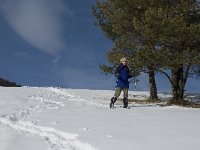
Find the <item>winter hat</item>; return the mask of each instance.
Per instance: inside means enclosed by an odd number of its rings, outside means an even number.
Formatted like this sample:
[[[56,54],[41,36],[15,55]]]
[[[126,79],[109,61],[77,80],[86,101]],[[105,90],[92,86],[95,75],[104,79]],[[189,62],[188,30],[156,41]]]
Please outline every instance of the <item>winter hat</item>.
[[[120,60],[120,62],[128,61],[127,60],[127,58],[126,57],[122,57]]]

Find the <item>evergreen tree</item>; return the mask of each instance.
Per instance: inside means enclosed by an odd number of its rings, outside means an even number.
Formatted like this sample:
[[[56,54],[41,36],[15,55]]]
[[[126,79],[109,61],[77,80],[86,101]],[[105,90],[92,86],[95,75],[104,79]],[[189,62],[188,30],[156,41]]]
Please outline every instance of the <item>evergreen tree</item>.
[[[21,85],[17,85],[15,82],[11,82],[7,80],[3,79],[0,77],[0,86],[7,87],[21,87]]]
[[[121,56],[126,56],[129,60],[129,67],[133,70],[134,74],[139,74],[139,72],[143,72],[148,73],[149,77],[150,89],[150,100],[158,100],[157,93],[157,89],[155,81],[155,66],[154,68],[155,59],[152,57],[142,57],[143,53],[139,53],[137,52],[147,50],[148,55],[152,49],[152,47],[148,45],[147,39],[140,33],[138,31],[135,27],[133,20],[135,17],[139,18],[143,18],[146,8],[147,10],[146,3],[149,1],[132,1],[124,0],[126,1],[118,0],[108,0],[106,1],[97,2],[95,7],[93,13],[97,20],[97,25],[99,25],[106,36],[112,40],[114,44],[112,48],[108,53],[108,58],[109,62],[114,66],[110,67],[103,65],[100,67],[105,71],[112,72],[112,68],[115,68],[116,64]],[[145,5],[145,8],[140,6]]]
[[[149,35],[153,38],[157,46],[158,56],[163,60],[159,62],[159,66],[158,70],[167,76],[172,86],[173,100],[172,102],[176,104],[181,104],[183,103],[185,87],[188,77],[195,74],[198,75],[199,61],[200,51],[200,21],[199,23],[200,15],[200,8],[198,3],[194,0],[180,0],[166,1],[160,0],[154,1],[152,0],[151,7],[146,13],[145,21],[143,23],[147,26],[141,26],[140,22],[137,24],[138,30],[144,34]],[[171,77],[167,73],[163,70],[171,70]]]
[[[114,44],[112,49],[109,53],[108,57],[111,63],[115,64],[117,58],[122,55],[127,55],[129,58],[131,66],[133,66],[142,72],[145,72],[149,74],[151,100],[157,98],[157,91],[155,81],[155,71],[158,71],[164,74],[169,80],[172,86],[173,100],[172,102],[176,104],[182,104],[184,96],[184,90],[188,77],[195,75],[199,75],[200,45],[200,6],[196,0],[107,0],[105,1],[98,1],[94,9],[94,14],[97,19],[97,23],[108,37],[112,40]],[[166,70],[171,71],[171,76],[165,72]],[[111,70],[112,67],[107,67]]]

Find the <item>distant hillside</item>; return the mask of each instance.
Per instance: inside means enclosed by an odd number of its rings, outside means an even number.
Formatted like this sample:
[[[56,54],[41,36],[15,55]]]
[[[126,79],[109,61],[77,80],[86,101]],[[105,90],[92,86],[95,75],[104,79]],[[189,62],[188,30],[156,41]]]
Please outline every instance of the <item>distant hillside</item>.
[[[18,85],[14,82],[11,82],[7,80],[0,78],[0,86],[9,87],[20,87],[20,85]]]

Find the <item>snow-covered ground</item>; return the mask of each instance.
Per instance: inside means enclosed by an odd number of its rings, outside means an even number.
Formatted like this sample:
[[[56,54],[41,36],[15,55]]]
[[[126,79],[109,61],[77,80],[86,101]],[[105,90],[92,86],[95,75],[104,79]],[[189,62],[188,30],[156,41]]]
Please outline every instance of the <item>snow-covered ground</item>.
[[[116,109],[109,109],[108,106],[110,99],[113,95],[115,91],[101,90],[82,90],[51,88],[36,88],[32,87],[12,88],[6,88],[0,87],[0,150],[87,150],[162,150],[199,150],[200,146],[200,109],[184,108],[176,106],[161,107],[155,104],[139,104],[129,103],[130,109],[126,109],[120,108],[121,102],[118,100]],[[148,92],[133,92],[128,93],[131,98],[142,99],[148,97]],[[162,99],[167,99],[172,96],[167,93],[158,93]],[[198,100],[200,96],[197,94],[191,98]]]

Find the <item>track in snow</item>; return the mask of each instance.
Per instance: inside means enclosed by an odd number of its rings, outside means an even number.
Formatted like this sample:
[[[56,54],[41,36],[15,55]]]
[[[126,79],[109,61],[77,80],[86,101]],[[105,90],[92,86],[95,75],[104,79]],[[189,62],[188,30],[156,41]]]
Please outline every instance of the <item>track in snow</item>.
[[[32,113],[43,111],[47,109],[59,109],[64,106],[64,103],[56,101],[50,100],[51,97],[52,99],[52,95],[59,97],[63,97],[63,96],[69,100],[76,100],[77,97],[61,91],[58,89],[51,88],[49,93],[46,93],[42,95],[33,95],[28,97],[28,100],[33,100],[37,102],[37,106],[30,106],[26,108],[22,108],[16,109],[16,112],[10,115],[6,116],[2,116],[0,119],[0,123],[1,123],[9,127],[27,134],[38,136],[44,139],[50,144],[53,149],[58,150],[95,150],[97,149],[87,143],[84,143],[78,140],[78,135],[65,132],[49,127],[45,127],[34,124],[34,122],[28,121],[28,120]],[[82,101],[84,102],[87,101],[79,98],[78,98],[78,101]]]
[[[60,98],[65,99],[69,101],[79,102],[83,103],[88,106],[92,106],[101,107],[107,108],[109,107],[109,103],[102,103],[100,100],[88,99],[87,100],[73,94],[68,93],[65,91],[60,90],[62,89],[54,88],[48,88],[55,94],[60,95],[59,99]]]

